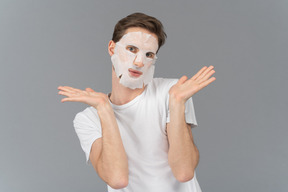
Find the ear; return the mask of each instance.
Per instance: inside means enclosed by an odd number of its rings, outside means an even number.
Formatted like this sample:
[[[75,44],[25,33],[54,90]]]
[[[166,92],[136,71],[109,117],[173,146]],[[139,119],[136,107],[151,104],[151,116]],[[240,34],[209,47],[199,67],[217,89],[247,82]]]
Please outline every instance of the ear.
[[[108,46],[108,52],[111,57],[114,53],[115,45],[116,45],[114,41],[112,40],[110,40]]]

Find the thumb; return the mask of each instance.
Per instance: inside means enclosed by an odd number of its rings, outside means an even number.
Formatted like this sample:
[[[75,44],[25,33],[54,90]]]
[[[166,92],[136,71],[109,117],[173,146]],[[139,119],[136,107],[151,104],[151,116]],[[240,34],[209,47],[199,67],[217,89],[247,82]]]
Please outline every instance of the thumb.
[[[89,92],[96,92],[94,90],[90,88],[86,88],[85,90]]]
[[[179,79],[177,83],[179,84],[183,84],[188,78],[188,77],[184,75],[185,76],[183,76]]]

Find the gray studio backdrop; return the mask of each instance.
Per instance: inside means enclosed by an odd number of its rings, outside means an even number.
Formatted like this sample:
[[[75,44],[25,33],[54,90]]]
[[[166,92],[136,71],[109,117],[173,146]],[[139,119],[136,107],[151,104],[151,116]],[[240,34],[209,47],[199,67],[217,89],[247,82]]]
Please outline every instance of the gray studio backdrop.
[[[51,192],[106,191],[106,185],[97,175],[92,166],[86,165],[84,153],[81,148],[72,123],[76,113],[85,109],[87,105],[79,103],[60,103],[62,96],[58,95],[57,87],[62,84],[82,89],[89,87],[101,92],[109,93],[111,86],[111,64],[107,49],[108,42],[111,38],[114,25],[121,18],[131,13],[140,11],[155,16],[163,22],[168,36],[167,44],[159,51],[155,77],[179,78],[183,75],[192,76],[204,65],[215,65],[216,81],[193,97],[197,119],[199,126],[192,131],[200,153],[200,162],[197,168],[197,176],[203,192],[241,192],[245,191],[278,192],[288,191],[287,109],[288,33],[288,0],[243,0],[159,1],[153,0],[137,1],[122,1],[118,0],[108,1],[44,0],[40,1],[26,0],[0,0],[0,7],[0,99],[1,103],[0,114],[1,121],[0,144],[0,192]]]

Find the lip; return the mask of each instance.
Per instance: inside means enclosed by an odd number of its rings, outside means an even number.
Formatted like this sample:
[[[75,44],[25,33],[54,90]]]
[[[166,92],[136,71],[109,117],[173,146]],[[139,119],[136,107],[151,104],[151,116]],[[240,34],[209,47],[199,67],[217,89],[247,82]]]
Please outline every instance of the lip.
[[[128,70],[130,75],[130,76],[135,77],[140,77],[143,73],[139,71],[129,68]]]

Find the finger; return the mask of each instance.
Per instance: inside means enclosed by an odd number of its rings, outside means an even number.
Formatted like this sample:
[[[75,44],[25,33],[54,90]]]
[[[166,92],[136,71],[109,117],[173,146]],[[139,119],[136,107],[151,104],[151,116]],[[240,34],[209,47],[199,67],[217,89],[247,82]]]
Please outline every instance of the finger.
[[[82,92],[82,90],[71,87],[67,86],[62,86],[61,88],[66,91],[73,92]]]
[[[85,90],[89,92],[96,92],[91,88],[86,88]]]
[[[83,102],[83,100],[81,98],[77,97],[73,98],[64,98],[60,101],[63,102],[68,102],[66,101],[75,102]]]
[[[207,86],[211,83],[217,79],[215,77],[211,77],[211,78],[200,84],[200,89],[201,89]]]
[[[177,83],[179,84],[183,84],[188,78],[187,76],[182,76],[178,81]]]
[[[72,93],[63,91],[59,91],[58,94],[69,97],[71,97],[75,96],[75,93]]]
[[[208,73],[214,68],[214,66],[210,66],[205,70],[204,70],[202,74],[198,76],[199,77],[194,80],[200,80]]]
[[[69,90],[73,87],[65,86],[58,86],[58,89],[69,89]]]
[[[207,69],[207,66],[205,66],[197,72],[191,79],[194,80],[196,80],[202,73],[204,71]]]
[[[66,92],[75,93],[75,91],[70,88],[72,87],[62,86],[57,88],[59,89],[57,90],[65,91]]]
[[[215,70],[211,70],[211,71],[201,78],[199,76],[198,81],[198,83],[201,83],[205,81],[211,77],[215,72]]]

